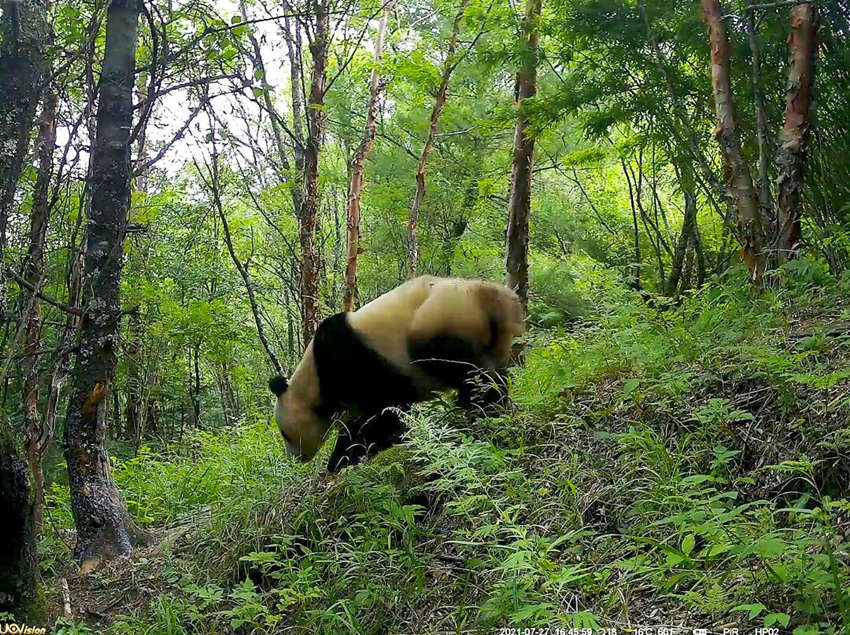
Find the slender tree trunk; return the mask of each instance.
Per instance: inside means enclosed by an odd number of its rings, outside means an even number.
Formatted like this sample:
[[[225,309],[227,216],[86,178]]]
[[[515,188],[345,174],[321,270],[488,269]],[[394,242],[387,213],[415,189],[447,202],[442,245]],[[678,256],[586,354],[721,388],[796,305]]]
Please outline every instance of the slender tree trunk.
[[[789,38],[790,60],[785,119],[777,161],[778,173],[778,205],[777,244],[780,260],[792,258],[798,250],[802,241],[801,224],[801,196],[804,185],[805,158],[810,129],[814,82],[815,62],[817,47],[818,10],[815,3],[805,3],[791,9],[792,30]]]
[[[751,279],[757,286],[761,285],[766,262],[765,241],[761,218],[759,199],[753,183],[749,168],[743,156],[738,133],[730,76],[729,48],[719,0],[701,0],[704,20],[708,24],[711,47],[711,71],[717,121],[716,134],[723,160],[726,177],[726,197],[737,212],[739,237],[742,257],[748,268]]]
[[[526,9],[522,30],[522,51],[516,93],[517,119],[514,138],[512,175],[506,253],[506,285],[517,292],[524,310],[527,312],[528,300],[528,261],[529,223],[533,166],[534,138],[530,135],[528,115],[524,101],[535,96],[537,89],[537,65],[539,54],[539,42],[542,0],[526,0]]]
[[[303,201],[299,219],[299,241],[301,249],[301,298],[303,310],[302,332],[305,345],[311,341],[320,321],[320,314],[318,302],[319,255],[315,242],[316,224],[320,201],[319,184],[319,162],[326,117],[324,106],[325,87],[327,81],[326,72],[329,42],[329,0],[314,0],[313,4],[315,16],[314,32],[310,45],[312,65],[309,101],[307,108],[308,134],[304,155],[304,174]]]
[[[629,286],[636,291],[641,291],[641,279],[640,275],[642,266],[640,246],[640,238],[637,211],[634,190],[630,176],[629,170],[624,159],[621,159],[621,166],[628,185],[630,205],[632,213],[632,219],[634,259],[629,268]]]
[[[693,243],[693,235],[696,230],[697,218],[697,197],[695,180],[690,166],[684,166],[679,170],[681,187],[684,197],[685,209],[683,222],[678,241],[675,248],[671,265],[671,270],[666,287],[666,295],[670,297],[677,295],[679,284],[682,279],[683,267],[688,248]]]
[[[127,371],[127,397],[125,407],[125,415],[124,438],[135,443],[141,436],[142,431],[140,414],[140,410],[144,408],[143,399],[142,355],[141,318],[137,311],[129,316],[128,325],[128,335],[126,349],[126,357],[128,362]]]
[[[272,98],[273,94],[272,89],[268,82],[265,65],[259,41],[253,32],[249,32],[249,39],[252,45],[253,55],[252,61],[256,70],[261,74],[262,94],[262,102],[264,107],[269,114],[275,147],[283,174],[279,175],[280,180],[289,190],[293,205],[293,210],[297,215],[302,205],[301,184],[296,184],[292,172],[287,154],[280,122],[282,118],[275,106]],[[244,0],[240,0],[239,6],[244,22],[249,19],[246,9]],[[289,54],[293,56],[292,45],[287,36],[287,44],[289,48]],[[299,86],[293,84],[294,88],[300,90]],[[300,131],[300,124],[294,128]],[[295,142],[300,143],[301,137]],[[287,34],[289,28],[287,23]],[[295,110],[295,103],[292,108]]]
[[[304,167],[304,141],[303,118],[304,104],[302,88],[303,88],[302,63],[301,51],[302,47],[300,27],[296,20],[293,30],[292,18],[286,17],[284,21],[284,28],[289,64],[292,113],[292,129],[295,140],[294,144],[295,170],[299,175],[303,175]],[[294,188],[297,193],[298,199],[295,209],[297,215],[303,203],[303,193],[300,188]],[[289,7],[289,3],[285,3],[284,7]]]
[[[359,252],[361,199],[365,162],[374,145],[377,125],[376,118],[377,104],[380,91],[380,70],[383,54],[383,47],[388,19],[392,12],[392,1],[385,6],[385,11],[379,23],[375,44],[374,63],[370,80],[370,95],[364,133],[351,163],[349,191],[347,205],[346,261],[343,302],[343,311],[354,311],[357,293],[357,260]]]
[[[39,407],[39,389],[38,372],[41,356],[42,340],[41,335],[42,323],[40,305],[36,292],[28,298],[24,332],[22,372],[23,376],[22,405],[26,423],[27,453],[33,480],[36,531],[40,534],[43,524],[43,502],[44,496],[43,457],[52,442],[53,430],[45,428]],[[27,264],[24,275],[31,288],[40,289],[44,283],[44,247],[50,212],[50,195],[49,191],[53,164],[53,153],[56,141],[56,118],[57,98],[51,87],[44,90],[44,103],[40,118],[38,152],[38,169],[30,220],[30,231]]]
[[[417,275],[419,255],[418,246],[418,226],[420,209],[425,195],[427,163],[433,148],[434,140],[439,128],[439,119],[448,96],[448,87],[450,78],[457,65],[455,57],[460,28],[468,0],[462,0],[458,12],[455,16],[446,58],[434,105],[431,112],[428,133],[418,161],[416,176],[417,185],[409,216],[407,230],[407,278],[413,278]]]
[[[91,212],[86,229],[87,245],[83,286],[88,296],[80,327],[79,346],[73,373],[65,431],[65,448],[73,514],[77,531],[77,540],[74,552],[84,574],[90,572],[103,560],[131,553],[134,546],[143,542],[146,537],[134,524],[112,478],[105,446],[107,413],[110,402],[109,396],[117,362],[117,343],[121,318],[120,285],[124,234],[130,201],[131,162],[129,141],[133,114],[132,93],[135,69],[135,53],[139,4],[137,0],[112,0],[107,11],[106,43],[97,115],[97,131],[92,152]]]
[[[234,248],[229,226],[221,198],[219,171],[219,157],[217,148],[213,139],[212,156],[208,167],[210,180],[207,185],[213,200],[214,205],[221,221],[226,246],[229,254],[244,284],[248,297],[259,339],[276,373],[282,374],[282,367],[265,333],[259,306],[254,289],[253,281],[245,264],[241,262]],[[213,120],[211,116],[210,120],[211,124]]]
[[[193,366],[190,370],[189,385],[190,398],[192,403],[193,425],[196,429],[200,424],[200,372],[199,365],[200,343],[195,343],[190,349],[190,362]]]
[[[774,209],[769,177],[769,135],[764,96],[761,86],[761,63],[754,9],[747,8],[747,26],[748,38],[751,55],[751,77],[757,124],[757,136],[759,151],[759,196],[761,207],[763,229],[766,235],[773,235],[769,230],[774,225]],[[754,0],[749,0],[750,5],[754,4]]]
[[[46,6],[44,0],[1,0],[2,15],[0,22],[0,318],[5,319],[8,315],[5,265],[6,267],[7,226],[27,150],[47,67],[44,45],[48,40],[48,26],[46,20]]]

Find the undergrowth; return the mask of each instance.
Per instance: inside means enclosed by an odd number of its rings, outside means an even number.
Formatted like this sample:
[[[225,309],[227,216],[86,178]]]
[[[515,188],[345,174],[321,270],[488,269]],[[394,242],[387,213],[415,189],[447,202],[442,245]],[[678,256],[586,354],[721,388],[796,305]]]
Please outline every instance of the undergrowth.
[[[602,626],[777,627],[798,634],[847,632],[850,627],[850,504],[845,496],[850,479],[850,280],[811,284],[791,270],[787,281],[755,298],[731,280],[712,286],[678,306],[658,307],[622,301],[565,330],[538,331],[529,336],[525,366],[513,378],[514,408],[502,416],[472,421],[446,400],[417,409],[411,416],[408,442],[336,477],[324,476],[322,456],[305,466],[286,459],[275,429],[267,422],[223,432],[195,434],[181,449],[165,455],[147,450],[115,466],[115,475],[137,522],[160,532],[161,543],[126,565],[104,569],[88,583],[104,608],[93,613],[120,612],[104,621],[112,633],[389,633],[492,632],[500,626],[597,628]],[[43,547],[49,575],[67,568],[68,554],[58,533],[49,531]],[[66,491],[56,487],[50,497],[49,522],[53,528],[70,527]]]

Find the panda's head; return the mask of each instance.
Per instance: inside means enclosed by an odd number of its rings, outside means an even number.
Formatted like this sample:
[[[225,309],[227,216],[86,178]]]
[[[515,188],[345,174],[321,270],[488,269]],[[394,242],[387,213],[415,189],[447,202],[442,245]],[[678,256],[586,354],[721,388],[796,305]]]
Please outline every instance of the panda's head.
[[[276,376],[269,380],[269,388],[278,397],[275,409],[275,419],[278,427],[284,439],[288,454],[302,461],[309,461],[319,450],[328,427],[329,423],[316,414],[314,405],[309,397],[290,385],[284,377]]]

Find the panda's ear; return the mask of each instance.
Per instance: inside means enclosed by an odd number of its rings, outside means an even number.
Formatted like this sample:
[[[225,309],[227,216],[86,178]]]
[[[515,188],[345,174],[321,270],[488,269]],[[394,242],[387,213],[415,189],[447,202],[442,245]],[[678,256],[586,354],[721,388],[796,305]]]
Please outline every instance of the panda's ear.
[[[268,383],[269,388],[275,395],[279,397],[282,393],[286,391],[288,384],[287,380],[285,377],[278,375],[270,379]]]

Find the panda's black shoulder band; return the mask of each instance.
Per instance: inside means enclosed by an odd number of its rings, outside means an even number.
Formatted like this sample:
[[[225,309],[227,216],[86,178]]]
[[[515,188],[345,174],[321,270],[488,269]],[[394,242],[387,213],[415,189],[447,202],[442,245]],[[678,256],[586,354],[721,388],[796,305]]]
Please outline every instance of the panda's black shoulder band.
[[[270,390],[277,396],[279,396],[288,388],[288,383],[286,379],[282,376],[278,375],[269,379],[268,385]]]

